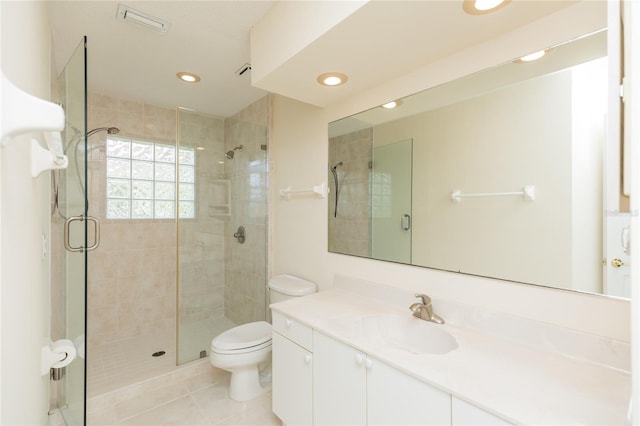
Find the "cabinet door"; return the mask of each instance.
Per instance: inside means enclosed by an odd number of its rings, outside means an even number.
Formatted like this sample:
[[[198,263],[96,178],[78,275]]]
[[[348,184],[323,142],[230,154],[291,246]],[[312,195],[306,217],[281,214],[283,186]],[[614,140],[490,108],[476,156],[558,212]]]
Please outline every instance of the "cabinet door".
[[[450,395],[391,367],[378,360],[370,358],[367,362],[367,413],[369,425],[449,425],[451,421],[451,399]]]
[[[332,339],[314,331],[313,338],[314,361],[313,366],[313,392],[314,422],[315,426],[334,425],[347,425],[354,426],[366,424],[366,371],[364,366],[366,358],[364,354],[349,346]]]
[[[273,412],[286,424],[292,426],[312,425],[313,420],[312,407],[312,385],[313,361],[311,353],[277,333],[274,332],[272,340],[272,404]]]
[[[471,404],[454,397],[452,399],[452,426],[503,426],[510,425],[512,424]]]

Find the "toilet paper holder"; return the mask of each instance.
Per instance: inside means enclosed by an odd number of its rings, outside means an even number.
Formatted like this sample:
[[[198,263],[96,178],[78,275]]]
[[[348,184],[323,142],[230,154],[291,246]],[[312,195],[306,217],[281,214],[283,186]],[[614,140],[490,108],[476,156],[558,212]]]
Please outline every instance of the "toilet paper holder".
[[[50,370],[53,368],[60,368],[65,367],[71,363],[75,359],[77,352],[73,342],[67,339],[61,339],[42,347],[41,352],[41,375],[45,375],[50,374]]]

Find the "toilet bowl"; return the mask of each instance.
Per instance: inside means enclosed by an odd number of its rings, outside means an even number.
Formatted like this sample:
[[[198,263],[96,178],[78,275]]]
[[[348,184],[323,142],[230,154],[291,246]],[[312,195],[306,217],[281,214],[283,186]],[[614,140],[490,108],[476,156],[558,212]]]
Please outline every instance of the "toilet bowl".
[[[222,333],[212,340],[210,351],[210,363],[217,367],[231,372],[230,387],[230,398],[237,401],[245,401],[255,398],[269,389],[262,386],[259,379],[259,365],[268,361],[271,353],[271,325],[267,322],[261,321],[246,324],[235,327]]]
[[[213,366],[231,372],[229,391],[229,398],[238,401],[245,401],[253,399],[268,390],[271,386],[263,386],[260,382],[260,366],[269,363],[271,356],[271,324],[265,321],[258,321],[236,326],[215,337],[211,343],[209,359]],[[316,291],[316,284],[290,275],[281,275],[273,278],[269,281],[268,287],[270,299],[272,303],[306,295]]]

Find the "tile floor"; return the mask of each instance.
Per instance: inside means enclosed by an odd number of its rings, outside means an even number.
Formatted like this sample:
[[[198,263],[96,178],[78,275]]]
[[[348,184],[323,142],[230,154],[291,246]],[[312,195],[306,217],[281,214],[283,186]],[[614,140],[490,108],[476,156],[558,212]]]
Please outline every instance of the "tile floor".
[[[251,425],[270,426],[281,425],[280,421],[271,411],[271,391],[251,401],[242,403],[230,400],[228,396],[229,372],[211,367],[207,359],[194,361],[183,367],[178,367],[173,371],[137,384],[118,389],[88,400],[87,417],[87,424],[91,426],[116,425],[142,426],[147,425],[186,425],[190,426],[203,425]]]
[[[181,425],[189,426],[204,425],[255,425],[266,426],[281,425],[280,421],[271,411],[271,391],[252,401],[241,403],[228,399],[229,372],[212,367],[207,358],[195,360],[176,367],[175,332],[170,330],[163,332],[88,349],[88,379],[87,426],[118,425],[140,426]],[[211,338],[235,324],[225,319],[205,324],[197,324],[181,328],[181,359],[189,359],[191,353],[198,354],[203,349],[208,350]],[[56,412],[50,418],[50,425],[63,426],[60,414]],[[167,352],[163,357],[152,357],[151,353],[161,350]]]

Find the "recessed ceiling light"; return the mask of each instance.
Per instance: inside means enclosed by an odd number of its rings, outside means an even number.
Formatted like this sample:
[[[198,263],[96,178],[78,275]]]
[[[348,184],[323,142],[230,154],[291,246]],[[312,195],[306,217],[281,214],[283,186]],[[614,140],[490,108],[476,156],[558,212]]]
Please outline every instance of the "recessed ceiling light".
[[[542,51],[535,52],[528,55],[526,55],[518,59],[517,62],[531,62],[539,59],[546,55],[548,53],[547,50],[540,50]]]
[[[202,146],[197,146],[196,149],[198,151],[204,151],[206,148]]]
[[[200,77],[196,74],[188,72],[179,72],[175,75],[183,81],[190,83],[196,83],[200,81]]]
[[[327,86],[337,86],[346,83],[348,77],[344,74],[336,72],[330,72],[321,74],[317,77],[317,81],[321,84]]]
[[[402,100],[399,99],[380,105],[384,108],[388,109],[392,109],[400,106],[401,104],[402,106]]]
[[[512,0],[463,0],[463,10],[467,13],[474,15],[480,15],[490,13],[498,10],[508,4]]]

